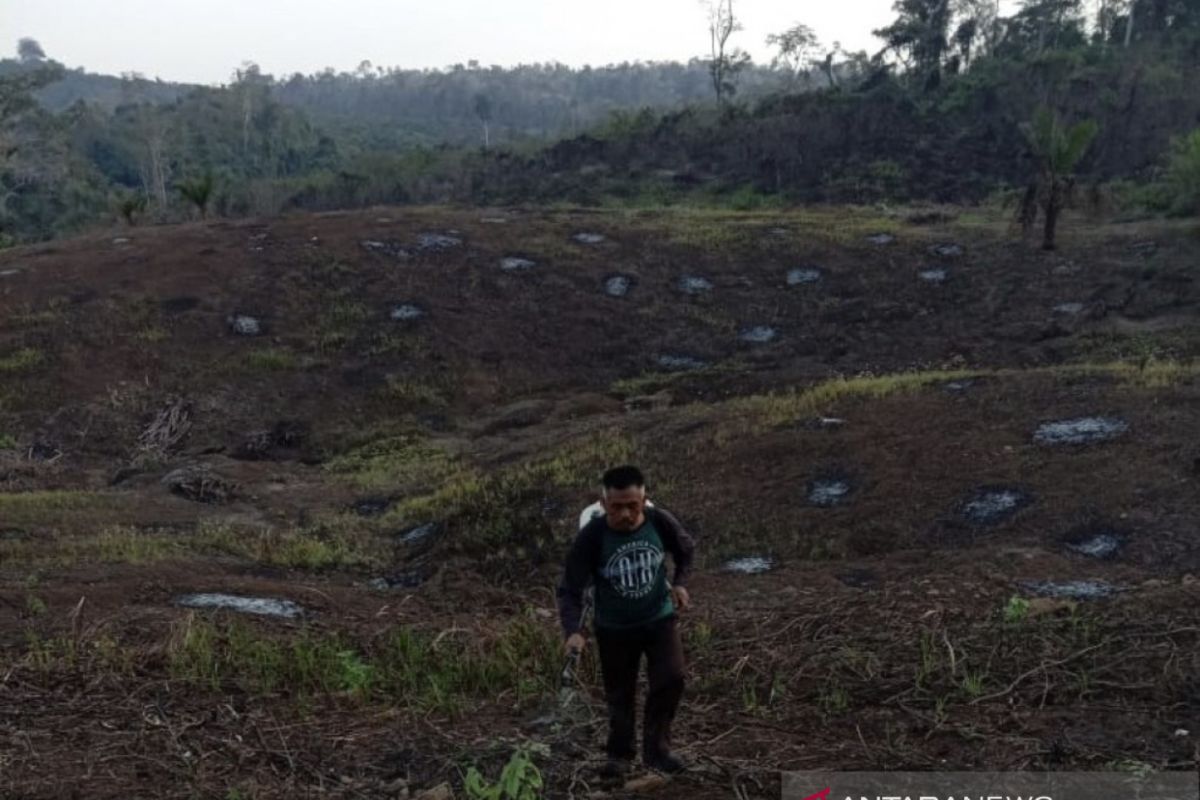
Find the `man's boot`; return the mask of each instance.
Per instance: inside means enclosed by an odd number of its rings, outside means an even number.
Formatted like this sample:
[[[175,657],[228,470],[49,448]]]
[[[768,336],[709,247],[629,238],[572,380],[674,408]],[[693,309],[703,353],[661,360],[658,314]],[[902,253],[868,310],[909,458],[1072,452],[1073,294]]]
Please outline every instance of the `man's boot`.
[[[668,774],[673,774],[681,772],[686,769],[686,764],[677,756],[669,752],[658,752],[646,754],[643,759],[644,764],[647,768]]]
[[[613,779],[621,779],[627,776],[632,770],[633,759],[614,756],[609,755],[599,773],[601,777]]]

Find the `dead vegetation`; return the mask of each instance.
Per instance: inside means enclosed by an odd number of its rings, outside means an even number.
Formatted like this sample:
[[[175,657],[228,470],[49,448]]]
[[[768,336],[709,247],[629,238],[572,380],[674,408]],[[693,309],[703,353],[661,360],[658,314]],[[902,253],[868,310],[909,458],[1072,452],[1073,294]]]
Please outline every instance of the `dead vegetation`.
[[[562,552],[604,466],[637,460],[652,476],[651,497],[681,515],[702,542],[695,611],[684,620],[691,680],[676,739],[696,769],[654,789],[660,797],[775,797],[782,769],[1182,769],[1195,761],[1198,546],[1189,532],[1200,509],[1192,439],[1199,422],[1194,242],[1172,230],[1062,228],[1058,254],[1039,254],[999,238],[1002,223],[968,211],[911,226],[900,211],[602,213],[506,211],[507,225],[480,224],[480,210],[410,209],[387,224],[370,214],[272,220],[269,241],[240,223],[139,230],[128,247],[144,264],[85,240],[28,260],[36,277],[0,301],[0,652],[0,792],[22,797],[127,796],[133,785],[165,797],[416,797],[445,783],[461,796],[471,767],[487,782],[507,767],[544,777],[546,798],[621,792],[595,775],[604,715],[593,651],[580,666],[582,703],[558,707],[559,651],[552,592]],[[293,620],[180,609],[178,597],[198,591],[293,600],[305,613]],[[1111,441],[1051,446],[1035,437],[1040,424],[1095,415],[1120,419],[1123,433]],[[972,524],[963,507],[986,486],[1018,486],[1031,499],[993,526]],[[363,249],[361,240],[407,242],[430,231],[458,231],[463,245],[397,261]],[[944,286],[918,281],[940,242],[963,242]],[[1100,582],[1115,589],[1102,599],[1041,597],[1028,586]],[[1096,559],[1069,545],[1090,527],[1121,532],[1115,553]],[[224,318],[242,308],[258,308],[270,325],[261,340],[229,334]],[[842,503],[812,503],[810,486],[835,475],[854,487]],[[711,292],[685,297],[675,289],[682,273],[710,276]],[[637,277],[626,297],[603,296],[603,279],[617,271]],[[737,340],[744,325],[772,325],[781,336],[763,345]],[[761,557],[772,569],[751,576],[725,570],[728,559]],[[510,276],[496,265],[510,253],[527,253],[538,267]],[[789,286],[786,271],[800,264],[821,267],[819,283]],[[399,322],[388,316],[398,302],[419,302],[428,316]],[[92,300],[58,302],[65,281],[90,288]],[[195,260],[195,239],[228,252],[228,260]],[[120,281],[138,281],[141,300],[112,302]],[[1054,308],[1071,303],[1103,311],[1074,317]],[[579,230],[603,231],[604,243],[577,243]]]

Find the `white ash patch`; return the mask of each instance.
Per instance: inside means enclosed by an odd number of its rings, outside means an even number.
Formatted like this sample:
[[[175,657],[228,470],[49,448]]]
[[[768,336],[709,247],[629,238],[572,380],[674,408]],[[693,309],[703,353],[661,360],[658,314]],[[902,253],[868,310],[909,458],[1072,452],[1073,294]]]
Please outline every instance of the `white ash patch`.
[[[226,609],[254,615],[279,617],[289,619],[298,617],[304,613],[304,609],[294,601],[271,598],[248,597],[218,593],[197,593],[180,596],[175,602],[182,607],[200,609]]]
[[[261,321],[257,318],[249,315],[241,314],[236,314],[228,318],[227,322],[232,332],[236,335],[250,337],[262,335],[262,326]]]
[[[976,524],[989,525],[998,523],[1014,515],[1031,501],[1031,497],[1025,492],[1019,489],[1007,487],[988,487],[978,491],[975,496],[963,505],[962,513],[967,520]]]
[[[807,285],[820,282],[824,276],[824,270],[813,267],[802,267],[789,270],[786,277],[787,286]]]
[[[1034,439],[1039,444],[1057,445],[1064,444],[1088,444],[1115,439],[1128,431],[1130,425],[1120,418],[1096,416],[1043,423],[1035,432]]]
[[[775,562],[772,557],[755,555],[736,558],[728,561],[723,565],[723,571],[745,574],[759,574],[769,571],[774,568]]]
[[[459,236],[448,233],[423,233],[418,235],[417,240],[417,246],[420,251],[439,251],[446,250],[458,247],[462,245],[463,241]]]
[[[1102,599],[1116,594],[1121,588],[1102,580],[1067,580],[1063,581],[1041,580],[1020,581],[1021,588],[1037,596],[1079,600]]]
[[[774,340],[777,336],[777,332],[775,328],[768,326],[760,325],[744,328],[739,333],[739,339],[745,342],[752,343],[768,343]]]
[[[617,274],[605,278],[604,283],[604,291],[608,296],[620,298],[626,296],[634,286],[636,282],[632,276]]]
[[[705,293],[711,291],[714,287],[713,283],[708,279],[702,276],[692,275],[685,275],[680,277],[677,283],[678,289],[686,294],[694,295]]]
[[[826,508],[843,504],[849,496],[853,488],[851,482],[842,478],[826,478],[812,481],[809,486],[808,495],[808,502],[814,506]]]
[[[501,259],[500,264],[501,271],[511,272],[526,271],[532,269],[536,266],[536,262],[526,258],[514,256],[510,256]]]
[[[703,369],[708,366],[707,362],[690,356],[668,355],[660,355],[656,361],[659,366],[665,369],[673,371],[686,371]]]
[[[396,306],[390,313],[390,319],[398,321],[411,321],[423,318],[426,314],[425,310],[416,304],[406,303]]]

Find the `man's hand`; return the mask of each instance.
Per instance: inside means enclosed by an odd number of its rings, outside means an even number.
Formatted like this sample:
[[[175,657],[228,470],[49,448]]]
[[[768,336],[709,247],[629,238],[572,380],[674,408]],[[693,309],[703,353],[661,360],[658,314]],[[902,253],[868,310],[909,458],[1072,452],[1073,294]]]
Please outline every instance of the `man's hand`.
[[[576,632],[567,638],[564,647],[565,652],[569,655],[575,652],[582,652],[586,641],[582,633]]]
[[[672,599],[677,609],[682,611],[687,610],[690,606],[690,597],[688,591],[683,586],[674,586],[671,590]]]

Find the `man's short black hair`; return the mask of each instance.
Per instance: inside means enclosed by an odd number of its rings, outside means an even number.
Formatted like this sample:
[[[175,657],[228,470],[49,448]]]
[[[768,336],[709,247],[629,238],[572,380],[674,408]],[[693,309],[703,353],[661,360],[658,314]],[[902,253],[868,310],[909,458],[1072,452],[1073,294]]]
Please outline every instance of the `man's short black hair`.
[[[631,487],[645,487],[645,477],[638,467],[631,465],[623,465],[608,470],[603,477],[603,484],[605,489],[612,489],[619,490]]]

